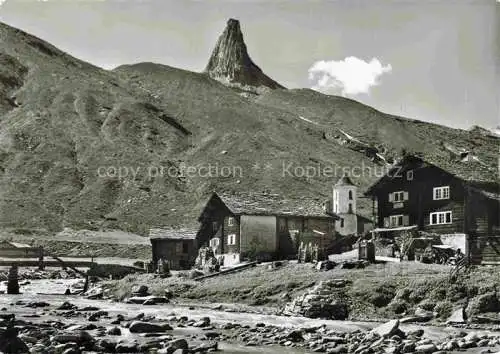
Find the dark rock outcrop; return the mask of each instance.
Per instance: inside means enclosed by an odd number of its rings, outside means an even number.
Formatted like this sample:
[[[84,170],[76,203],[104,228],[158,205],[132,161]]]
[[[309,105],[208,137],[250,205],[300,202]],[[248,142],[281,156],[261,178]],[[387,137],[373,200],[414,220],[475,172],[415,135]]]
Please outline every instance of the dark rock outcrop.
[[[266,87],[272,89],[283,89],[284,87],[263,73],[261,69],[253,62],[248,53],[240,27],[239,21],[234,19],[229,19],[226,28],[218,40],[212,53],[205,71],[211,77],[226,84],[234,86],[238,86],[243,89]]]

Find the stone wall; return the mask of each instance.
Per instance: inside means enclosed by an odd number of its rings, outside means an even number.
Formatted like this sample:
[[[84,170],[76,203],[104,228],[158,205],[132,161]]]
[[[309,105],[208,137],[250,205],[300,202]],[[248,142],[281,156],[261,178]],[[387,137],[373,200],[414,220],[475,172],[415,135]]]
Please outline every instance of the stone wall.
[[[281,314],[292,316],[302,316],[312,318],[332,319],[339,320],[344,320],[348,318],[348,305],[347,298],[344,290],[349,281],[342,279],[331,279],[333,280],[322,281],[304,294],[297,297],[287,304]]]

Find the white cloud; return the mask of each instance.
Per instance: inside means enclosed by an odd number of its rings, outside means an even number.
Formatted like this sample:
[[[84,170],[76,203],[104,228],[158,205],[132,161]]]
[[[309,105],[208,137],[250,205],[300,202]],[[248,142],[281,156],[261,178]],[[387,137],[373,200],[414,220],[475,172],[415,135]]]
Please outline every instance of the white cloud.
[[[341,94],[345,96],[363,93],[369,93],[370,88],[379,84],[378,78],[385,73],[392,72],[392,66],[389,64],[384,66],[377,58],[372,58],[370,62],[351,56],[339,61],[332,60],[328,61],[323,60],[315,62],[308,70],[309,76],[309,80],[313,82],[312,89],[323,92],[336,91],[341,90]]]
[[[2,6],[6,1],[7,0],[0,0],[0,6]]]

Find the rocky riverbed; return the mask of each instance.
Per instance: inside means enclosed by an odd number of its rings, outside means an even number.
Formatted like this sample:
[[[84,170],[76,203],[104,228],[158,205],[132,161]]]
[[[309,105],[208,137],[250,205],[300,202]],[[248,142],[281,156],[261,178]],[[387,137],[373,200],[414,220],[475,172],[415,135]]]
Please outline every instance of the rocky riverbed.
[[[491,331],[425,326],[403,323],[396,320],[385,323],[337,321],[241,313],[194,307],[185,307],[169,303],[147,305],[135,303],[119,303],[107,300],[92,300],[71,296],[40,295],[35,292],[39,289],[50,288],[56,293],[70,285],[75,280],[39,281],[34,280],[22,295],[0,295],[0,351],[7,353],[81,353],[86,352],[109,353],[201,353],[219,351],[230,353],[310,353],[314,352],[370,354],[375,353],[437,353],[463,351],[481,353],[498,352],[500,347],[500,331]]]
[[[18,279],[22,281],[31,280],[54,279],[74,279],[82,277],[74,271],[70,269],[65,270],[57,269],[53,269],[41,270],[30,268],[21,268],[18,273]],[[0,268],[0,281],[7,281],[8,277],[8,267]]]

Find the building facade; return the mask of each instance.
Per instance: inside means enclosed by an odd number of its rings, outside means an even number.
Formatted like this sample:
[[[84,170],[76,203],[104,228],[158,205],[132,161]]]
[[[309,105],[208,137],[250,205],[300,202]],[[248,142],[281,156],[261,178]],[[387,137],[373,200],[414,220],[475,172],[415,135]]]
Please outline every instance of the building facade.
[[[332,200],[333,212],[339,216],[339,220],[336,224],[336,230],[339,234],[344,236],[351,235],[361,235],[371,230],[373,226],[373,221],[357,213],[357,186],[352,182],[351,178],[346,175],[337,181],[337,182],[333,187],[333,196]]]
[[[213,248],[214,252],[222,261],[224,266],[239,263],[244,259],[255,258],[262,260],[284,259],[296,256],[298,247],[301,243],[311,243],[325,250],[335,241],[335,221],[339,218],[334,214],[328,212],[320,201],[303,199],[297,200],[284,199],[277,195],[255,193],[251,194],[238,194],[228,195],[213,193],[209,199],[199,218],[200,223],[199,238],[206,240],[207,245]]]
[[[386,175],[369,188],[365,195],[371,196],[374,202],[374,216],[378,230],[415,226],[417,230],[444,235],[449,237],[463,235],[467,240],[466,252],[475,263],[500,262],[499,223],[499,204],[498,181],[493,172],[481,170],[475,163],[468,161],[448,161],[444,158],[426,158],[415,156],[407,156]]]
[[[154,228],[149,230],[149,235],[152,247],[152,260],[155,265],[161,260],[167,262],[171,270],[177,270],[190,269],[194,264],[198,251],[197,230],[189,229],[161,228]]]
[[[4,257],[9,258],[9,257],[18,258],[38,258],[43,257],[44,253],[42,247],[34,247],[30,245],[21,243],[4,240],[0,241],[0,257]]]

